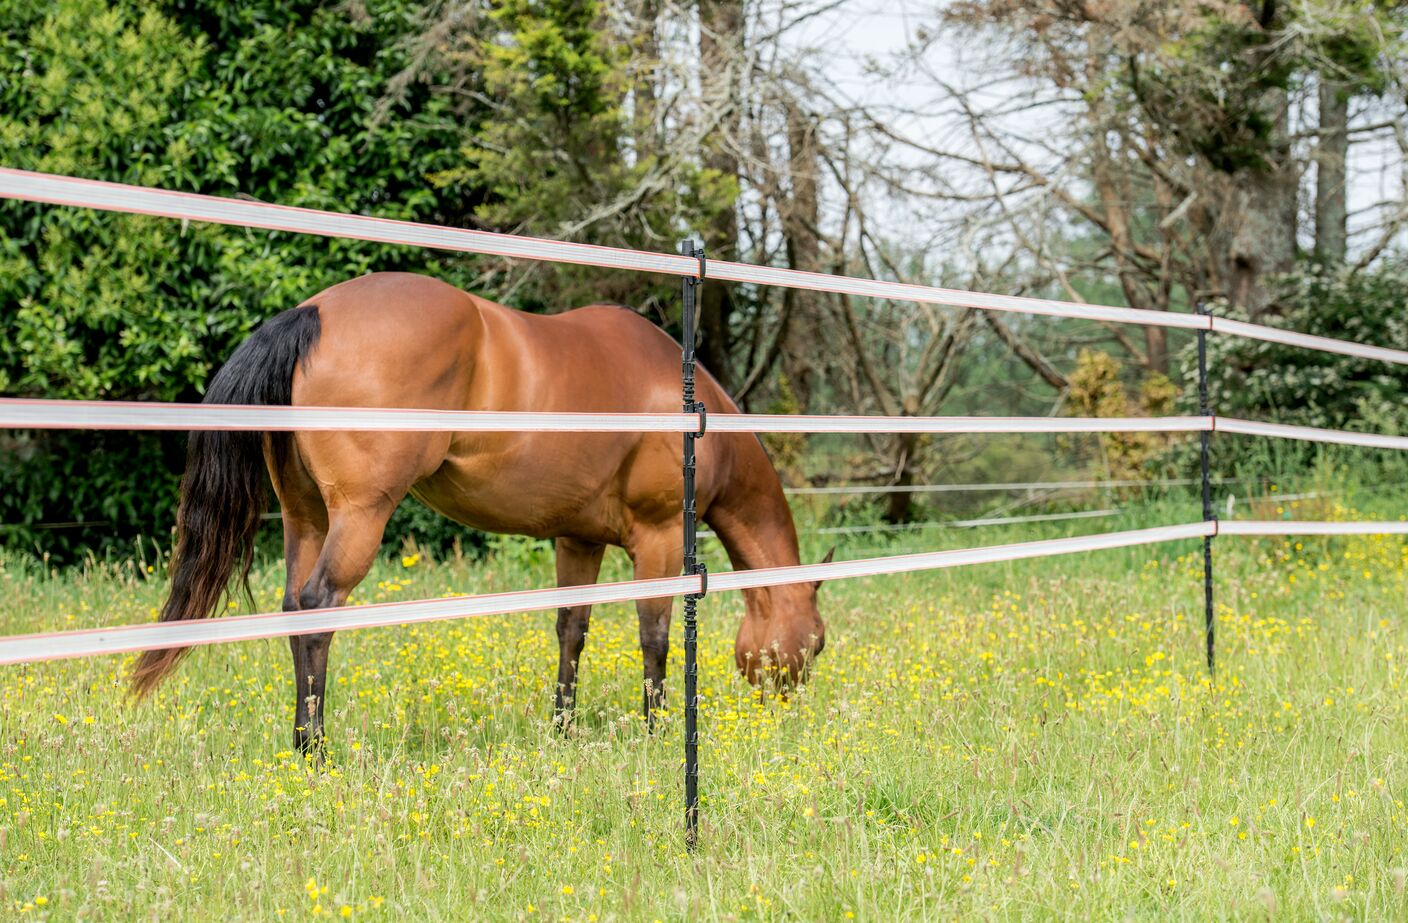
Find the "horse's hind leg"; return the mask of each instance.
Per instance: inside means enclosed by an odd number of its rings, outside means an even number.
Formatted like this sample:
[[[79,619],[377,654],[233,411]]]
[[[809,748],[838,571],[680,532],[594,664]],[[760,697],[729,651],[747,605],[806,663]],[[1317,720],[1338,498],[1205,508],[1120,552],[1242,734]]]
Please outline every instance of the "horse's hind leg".
[[[286,503],[283,514],[286,575],[283,610],[294,611],[304,607],[300,603],[300,592],[311,576],[324,547],[328,528],[326,509],[322,509],[321,522],[314,516],[291,508]],[[290,636],[289,640],[294,663],[295,697],[300,698],[303,693],[301,688],[309,682],[310,666],[305,660],[304,650],[306,642],[304,637]],[[304,751],[309,743],[306,734],[307,723],[299,718],[300,710],[296,702],[295,709],[295,744]],[[317,506],[321,508],[321,499],[317,498]]]
[[[371,567],[379,550],[385,526],[400,499],[382,496],[364,506],[347,506],[329,509],[327,534],[315,563],[297,594],[297,609],[329,608],[342,605]],[[295,743],[301,753],[319,755],[323,738],[327,664],[333,632],[290,637],[295,679]]]
[[[578,665],[589,623],[591,607],[587,606],[562,607],[558,610],[557,631],[560,648],[560,654],[555,702],[554,721],[565,728],[570,721],[575,702]],[[575,586],[593,584],[597,580],[605,548],[602,544],[585,543],[566,538],[556,540],[556,570],[558,586]]]
[[[291,504],[304,511],[305,532],[290,552],[289,594],[285,604],[299,610],[341,606],[374,563],[388,520],[413,483],[431,473],[443,461],[449,434],[333,432],[298,433],[281,472],[279,494],[287,512]],[[290,637],[295,683],[295,743],[299,750],[318,757],[323,736],[328,658],[332,632]],[[320,389],[294,378],[295,402],[387,406],[395,402],[376,393],[350,396],[329,386]],[[305,556],[317,547],[313,564],[308,567]],[[345,384],[347,378],[328,378],[333,385]]]
[[[329,529],[329,511],[315,483],[296,451],[285,453],[281,466],[276,466],[272,453],[267,456],[271,473],[278,472],[273,478],[282,513],[286,572],[283,611],[294,611],[305,608],[300,599],[302,588],[309,582],[325,548]],[[314,671],[305,656],[306,638],[290,635],[289,640],[294,663],[295,705],[295,742],[301,751],[308,747],[307,722],[302,716],[302,707],[299,703]]]

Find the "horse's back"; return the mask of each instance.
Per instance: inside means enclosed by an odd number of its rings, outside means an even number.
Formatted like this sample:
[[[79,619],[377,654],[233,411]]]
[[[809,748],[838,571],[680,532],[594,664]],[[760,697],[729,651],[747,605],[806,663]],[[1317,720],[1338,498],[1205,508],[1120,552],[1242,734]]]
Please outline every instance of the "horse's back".
[[[590,305],[554,315],[532,315],[474,296],[438,279],[410,273],[373,273],[333,286],[306,302],[318,306],[322,327],[319,344],[295,387],[295,403],[320,403],[331,391],[358,406],[373,404],[353,399],[358,391],[379,399],[378,406],[442,409],[610,412],[668,412],[679,409],[679,344],[644,317],[621,305]],[[732,409],[732,403],[705,373],[700,387]]]
[[[479,306],[473,297],[451,285],[429,277],[407,273],[373,273],[335,285],[306,302],[317,306],[321,328],[318,344],[303,367],[304,374],[295,376],[294,403],[326,403],[331,399],[346,401],[355,406],[416,407],[428,409],[457,409],[457,396],[467,384],[466,356],[472,353],[480,335]]]

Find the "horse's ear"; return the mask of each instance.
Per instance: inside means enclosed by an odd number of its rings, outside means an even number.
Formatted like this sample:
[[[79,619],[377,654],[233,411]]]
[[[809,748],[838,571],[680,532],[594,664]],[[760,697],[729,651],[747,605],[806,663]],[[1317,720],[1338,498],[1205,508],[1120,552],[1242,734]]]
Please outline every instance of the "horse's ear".
[[[823,564],[827,564],[831,563],[834,557],[835,549],[834,545],[826,554],[819,563]],[[812,582],[812,590],[814,594],[819,591],[822,581],[818,580]]]

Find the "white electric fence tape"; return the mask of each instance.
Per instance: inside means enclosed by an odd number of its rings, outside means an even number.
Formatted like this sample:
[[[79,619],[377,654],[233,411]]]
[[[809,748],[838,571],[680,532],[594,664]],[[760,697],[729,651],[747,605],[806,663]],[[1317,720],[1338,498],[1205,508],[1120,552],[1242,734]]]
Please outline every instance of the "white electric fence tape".
[[[518,258],[689,276],[697,274],[700,262],[684,255],[655,253],[439,226],[91,180],[0,167],[0,197],[20,200],[221,224]],[[1072,303],[1049,299],[1000,295],[712,260],[705,262],[709,278],[748,284],[778,286],[875,298],[1159,327],[1202,330],[1407,365],[1408,352],[1293,332],[1265,326],[1201,315]]]
[[[681,275],[696,275],[699,261],[686,256],[645,252],[347,214],[54,175],[0,168],[0,197],[12,199],[203,222],[499,256]]]
[[[1319,351],[1335,353],[1396,364],[1408,364],[1408,352],[1400,350],[1318,336],[1213,316],[1210,328],[1212,332]]]
[[[1186,524],[1022,543],[856,560],[819,565],[806,565],[749,571],[738,571],[709,575],[709,590],[726,590],[927,570],[1100,550],[1200,537],[1213,534],[1215,525],[1209,521]]]
[[[466,431],[665,432],[698,432],[699,415],[679,413],[568,413],[418,410],[414,409],[80,401],[0,398],[0,428],[55,429],[298,431]],[[708,416],[707,429],[714,432],[764,433],[769,432],[856,433],[920,432],[925,433],[1067,433],[1203,431],[1212,428],[1211,417],[1128,418],[811,416],[716,414]]]
[[[1215,418],[1214,431],[1225,433],[1282,438],[1291,440],[1340,444],[1393,450],[1408,450],[1408,437],[1336,430],[1311,427],[1258,422],[1220,416]]]
[[[921,433],[946,434],[1161,432],[1198,432],[1214,429],[1211,417],[1103,418],[1052,417],[922,417],[777,415],[754,414],[709,414],[707,427],[710,432],[783,433]]]
[[[24,663],[251,640],[321,632],[367,628],[684,595],[701,589],[698,576],[689,576],[441,599],[100,628],[0,638],[0,664]],[[1408,522],[1218,522],[1212,521],[996,546],[714,574],[709,576],[710,591],[734,590],[984,564],[1158,543],[1215,535],[1307,535],[1408,534]]]
[[[1326,535],[1331,536],[1358,535],[1408,535],[1408,522],[1398,521],[1390,522],[1376,521],[1354,522],[1320,521],[1253,521],[1232,520],[1218,522],[1217,535],[1260,536]]]
[[[681,595],[700,590],[699,576],[687,576],[561,588],[291,612],[269,613],[189,621],[163,622],[0,638],[0,664],[53,660],[156,649],[164,649],[323,632],[414,623]]]
[[[422,410],[418,409],[112,402],[0,398],[0,428],[122,430],[537,432],[698,432],[699,416],[681,413],[568,413]],[[1266,423],[1221,417],[1089,418],[1063,417],[923,417],[712,414],[707,418],[707,431],[745,433],[801,433],[1064,434],[1127,432],[1222,432],[1408,451],[1408,437]]]
[[[0,399],[0,428],[134,430],[327,431],[536,432],[697,432],[700,420],[696,414],[670,413],[555,413],[290,406]]]
[[[683,595],[700,591],[700,577],[690,576],[433,600],[147,624],[0,638],[0,664],[71,658],[392,625]],[[1202,523],[991,547],[832,563],[710,574],[709,590],[738,589],[947,567],[1129,546],[1211,534],[1212,524]]]
[[[1149,311],[1129,308],[1081,304],[1057,300],[970,292],[922,285],[833,275],[715,260],[707,260],[708,278],[751,284],[817,291],[917,303],[932,304],[1160,327],[1190,329],[1209,329],[1210,325],[1205,315]]]

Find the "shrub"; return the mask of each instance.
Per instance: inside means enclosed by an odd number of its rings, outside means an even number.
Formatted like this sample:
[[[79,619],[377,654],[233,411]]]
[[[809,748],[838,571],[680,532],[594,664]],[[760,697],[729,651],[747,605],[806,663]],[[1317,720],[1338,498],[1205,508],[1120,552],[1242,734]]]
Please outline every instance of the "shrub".
[[[1216,414],[1282,423],[1394,434],[1408,431],[1408,366],[1398,365],[1235,337],[1210,336],[1207,340],[1211,405]],[[1408,266],[1401,261],[1358,273],[1310,266],[1278,280],[1277,312],[1269,323],[1304,333],[1408,350]],[[1307,469],[1323,450],[1310,443],[1259,444],[1265,441],[1224,436],[1215,440],[1217,465],[1223,473],[1262,474],[1267,466],[1285,471]],[[1376,469],[1403,469],[1399,455],[1359,449],[1352,457]],[[1180,354],[1185,380],[1196,381],[1196,349],[1191,345]],[[1182,397],[1182,412],[1196,413],[1197,390],[1190,388]]]

